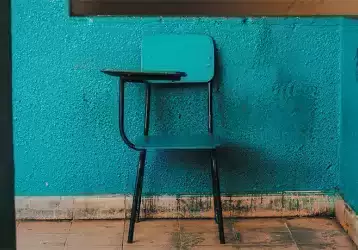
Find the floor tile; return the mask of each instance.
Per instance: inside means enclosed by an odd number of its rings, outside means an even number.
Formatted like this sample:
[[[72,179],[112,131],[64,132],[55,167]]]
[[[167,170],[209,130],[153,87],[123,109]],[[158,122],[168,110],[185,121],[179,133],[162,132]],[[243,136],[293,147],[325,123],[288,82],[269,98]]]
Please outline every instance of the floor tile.
[[[205,231],[207,230],[211,231],[215,231],[219,228],[218,227],[214,219],[208,219],[196,220],[182,219],[178,221],[178,222],[181,227],[183,227],[188,230],[193,231],[197,230],[201,231]]]
[[[219,239],[218,226],[214,220],[210,219],[211,220],[179,220],[180,232],[180,236],[181,246],[184,248],[199,246],[220,246]],[[225,223],[224,229],[226,245],[229,245],[237,243],[236,239],[233,236],[232,230]]]
[[[17,244],[18,248],[27,248],[50,249],[50,248],[63,249],[70,229],[71,223],[69,222],[20,222],[17,228]]]
[[[19,246],[23,246],[44,247],[49,247],[47,248],[54,247],[64,247],[65,245],[66,240],[67,236],[66,234],[36,234],[33,233],[29,234],[23,234],[17,235],[17,245]]]
[[[63,222],[43,222],[33,221],[31,222],[20,222],[17,228],[17,233],[47,233],[45,234],[54,233],[60,233],[60,234],[69,232],[71,226],[71,222],[67,221]]]
[[[353,244],[350,238],[342,232],[340,231],[292,231],[292,235],[297,244],[306,245],[314,244],[315,245],[330,245],[338,247],[349,247]]]
[[[180,248],[177,248],[173,246],[167,245],[158,245],[148,246],[138,245],[132,244],[134,245],[125,245],[123,246],[123,250],[180,250]]]
[[[355,249],[354,243],[334,219],[324,218],[295,218],[297,219],[288,220],[287,224],[291,231],[294,239],[300,246],[300,248],[305,249]]]
[[[356,250],[357,248],[353,247],[355,246],[349,247],[339,247],[331,245],[317,244],[315,245],[299,245],[299,249],[302,250],[335,250]]]
[[[99,220],[93,221],[89,220],[87,221],[75,221],[72,223],[71,230],[71,234],[89,234],[96,233],[94,234],[105,232],[115,232],[122,233],[124,230],[124,220]]]
[[[298,250],[297,246],[294,244],[290,244],[292,245],[258,245],[244,246],[240,245],[236,248],[238,249],[243,250]]]
[[[341,228],[339,224],[333,219],[325,218],[296,218],[288,220],[287,219],[287,224],[291,231],[292,230],[299,231],[306,230],[310,230],[308,231],[314,230],[318,230],[322,231],[329,230],[341,230]]]
[[[289,245],[294,243],[289,232],[264,232],[256,231],[250,230],[252,231],[243,231],[238,233],[239,235],[239,243],[242,244],[255,244],[253,245],[263,244],[268,245],[266,244],[279,245]]]
[[[64,246],[17,246],[17,250],[63,250],[65,249]]]
[[[179,228],[177,220],[145,220],[135,224],[134,241],[131,245],[127,243],[128,231],[129,221],[126,221],[124,239],[123,245],[127,246],[134,246],[132,245],[139,246],[146,246],[150,247],[154,245],[167,246],[178,244],[179,238]]]
[[[193,250],[234,250],[241,249],[241,247],[232,245],[225,244],[225,245],[206,246],[196,246],[192,248],[188,248],[188,249]],[[184,248],[182,248],[182,250],[186,249]]]
[[[104,246],[121,246],[122,244],[123,237],[123,233],[104,233],[102,234],[98,233],[100,234],[95,234],[91,236],[87,235],[70,234],[67,240],[67,246],[84,246],[88,247],[93,246],[99,247],[99,246],[103,247]]]
[[[122,250],[122,246],[66,246],[64,250]]]
[[[297,219],[247,219],[233,220],[225,219],[225,236],[227,244],[223,245],[219,244],[217,224],[212,220],[146,220],[136,224],[133,244],[127,244],[128,227],[129,221],[120,220],[110,221],[92,221],[56,222],[19,222],[17,229],[17,240],[18,250],[119,250],[156,250],[188,250],[192,249],[219,250],[244,249],[248,250],[271,249],[279,250],[287,249],[292,250],[337,249],[358,250],[349,237],[334,220],[318,218],[299,218]]]
[[[286,245],[290,245],[294,244],[290,233],[285,224],[286,221],[283,219],[241,219],[243,220],[238,220],[233,223],[233,227],[236,233],[239,244],[247,244],[256,245],[263,244]]]
[[[288,230],[285,224],[286,220],[282,219],[240,219],[242,220],[237,220],[233,225],[235,229],[237,232],[244,231],[255,231],[274,232],[288,232]]]
[[[112,221],[108,220],[109,221],[78,221],[73,222],[70,232],[67,239],[67,248],[71,249],[71,248],[75,249],[75,246],[87,247],[87,248],[96,246],[98,248],[109,247],[107,248],[112,249],[122,245],[124,225],[124,221],[116,220]]]

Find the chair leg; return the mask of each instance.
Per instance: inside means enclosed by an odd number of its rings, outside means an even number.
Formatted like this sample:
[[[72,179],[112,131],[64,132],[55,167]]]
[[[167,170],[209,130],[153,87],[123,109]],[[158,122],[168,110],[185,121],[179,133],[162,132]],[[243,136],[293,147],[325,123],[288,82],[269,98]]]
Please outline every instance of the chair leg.
[[[221,199],[220,189],[219,176],[216,157],[216,152],[214,149],[211,153],[211,170],[213,187],[214,205],[215,206],[214,211],[215,216],[218,226],[219,234],[220,244],[225,244],[225,240],[223,222],[222,210]]]
[[[214,204],[214,220],[217,225],[219,222],[217,216],[217,212],[216,214],[217,209],[218,205],[217,207],[217,199],[215,197],[217,196],[218,192],[217,192],[215,180],[213,176],[213,170],[212,173],[212,186],[213,190]],[[212,168],[211,169],[212,171]]]
[[[140,222],[141,201],[142,193],[143,184],[144,174],[144,165],[142,169],[143,172],[140,177],[140,181],[139,182],[140,184],[138,197],[137,207],[136,214],[137,212],[136,223],[138,223]],[[145,162],[145,156],[143,161]]]
[[[211,159],[211,169],[212,185],[213,192],[214,204],[214,220],[218,225],[218,221],[216,213],[217,209],[217,199],[214,197],[217,197],[218,191],[217,193],[217,188],[215,180],[215,173],[213,169],[214,164],[213,161],[215,156],[213,156],[214,152],[212,152]]]
[[[144,172],[144,168],[146,155],[146,151],[141,151],[140,154],[138,167],[136,180],[135,191],[133,196],[133,200],[131,214],[128,238],[127,242],[129,243],[133,243],[133,241],[134,229],[137,216],[139,216],[139,212],[141,200],[142,185]]]

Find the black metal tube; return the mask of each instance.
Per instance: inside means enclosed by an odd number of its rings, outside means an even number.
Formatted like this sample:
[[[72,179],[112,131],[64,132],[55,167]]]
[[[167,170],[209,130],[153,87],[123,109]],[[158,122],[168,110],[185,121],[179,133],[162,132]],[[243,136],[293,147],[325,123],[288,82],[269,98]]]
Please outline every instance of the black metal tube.
[[[144,135],[147,136],[148,136],[149,131],[150,113],[150,103],[151,91],[151,87],[150,83],[146,83],[146,88],[145,105],[145,118],[144,131]]]
[[[210,157],[211,163],[211,175],[212,183],[214,206],[214,217],[216,223],[217,223],[218,225],[219,221],[217,217],[217,208],[218,208],[217,204],[217,200],[216,198],[218,195],[217,187],[216,182],[214,168],[215,160],[212,152],[211,155],[211,159]]]
[[[148,83],[146,83],[146,87],[145,104],[145,115],[144,132],[144,136],[148,136],[149,132],[150,111],[150,101],[151,89],[151,85]],[[140,216],[141,200],[143,183],[144,173],[144,164],[143,166],[140,181],[140,186],[138,196],[137,213],[137,217],[136,221],[139,222],[140,220]],[[140,155],[140,161],[145,161],[146,153],[146,151],[142,151]],[[144,160],[142,160],[142,157],[144,157]]]
[[[138,194],[137,201],[137,205],[136,214],[137,212],[136,222],[138,222],[140,221],[140,217],[141,201],[143,185],[144,173],[145,164],[146,156],[146,150],[140,152],[139,163],[140,170],[139,175],[140,173],[139,184],[139,190],[137,196]]]
[[[213,132],[213,118],[212,101],[212,81],[208,82],[208,130],[211,135]]]
[[[135,189],[133,197],[131,214],[130,223],[127,242],[129,243],[133,243],[134,230],[135,226],[135,222],[137,217],[140,212],[141,193],[143,177],[144,173],[144,168],[146,155],[146,151],[142,151],[140,154],[139,163],[137,171],[137,175],[136,180]]]
[[[223,223],[222,208],[221,199],[220,188],[219,175],[219,171],[217,165],[216,154],[216,150],[212,150],[211,155],[211,167],[213,186],[214,193],[215,209],[215,214],[217,221],[219,234],[220,244],[225,244],[225,240]]]
[[[127,137],[125,133],[124,124],[124,90],[125,80],[124,80],[121,78],[120,77],[119,84],[120,88],[119,89],[119,112],[119,124],[120,136],[127,146],[135,150],[138,150],[135,146]]]

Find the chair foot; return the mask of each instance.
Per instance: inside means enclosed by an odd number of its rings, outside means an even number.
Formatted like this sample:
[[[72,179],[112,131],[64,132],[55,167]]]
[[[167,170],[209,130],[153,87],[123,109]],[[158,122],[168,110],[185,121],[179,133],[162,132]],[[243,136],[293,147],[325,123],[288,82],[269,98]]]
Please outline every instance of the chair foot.
[[[146,155],[146,151],[142,151],[140,154],[136,182],[135,191],[133,196],[133,200],[131,214],[129,229],[128,238],[127,242],[129,243],[133,243],[134,228],[135,226],[136,220],[139,219],[139,215],[141,199],[142,186],[143,182],[144,168]]]
[[[222,209],[221,200],[220,187],[219,178],[218,167],[217,169],[216,153],[214,149],[211,154],[211,167],[212,179],[213,191],[214,201],[215,221],[217,222],[218,226],[220,244],[225,244],[224,228],[223,223]]]
[[[223,224],[222,211],[217,211],[217,215],[218,215],[220,216],[216,216],[220,218],[216,219],[218,220],[217,225],[218,223],[219,236],[220,244],[225,244],[224,229]],[[220,215],[218,214],[221,214],[221,217]]]

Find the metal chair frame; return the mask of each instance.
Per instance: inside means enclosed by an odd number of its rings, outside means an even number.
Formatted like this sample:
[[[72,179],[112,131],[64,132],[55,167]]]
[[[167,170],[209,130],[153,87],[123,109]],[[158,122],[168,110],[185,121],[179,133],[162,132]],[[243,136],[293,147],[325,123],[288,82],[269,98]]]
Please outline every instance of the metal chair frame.
[[[124,104],[125,84],[129,82],[143,83],[146,87],[145,96],[145,109],[144,130],[143,132],[144,136],[149,136],[150,104],[152,83],[149,82],[152,80],[166,80],[172,83],[176,81],[180,81],[181,77],[185,76],[185,73],[179,72],[169,73],[171,72],[134,72],[110,70],[102,70],[106,74],[119,77],[119,127],[120,135],[125,144],[130,148],[140,152],[134,193],[131,214],[128,237],[128,243],[133,243],[133,238],[135,225],[140,219],[140,209],[144,175],[144,170],[147,152],[147,150],[137,148],[135,144],[130,141],[126,135],[124,125]],[[215,219],[218,225],[219,239],[221,244],[225,244],[224,230],[223,221],[220,189],[219,176],[219,170],[217,165],[216,148],[212,148],[211,151],[211,174],[213,191],[214,203]],[[213,133],[213,107],[212,102],[213,88],[212,80],[207,83],[208,87],[208,132],[211,136]]]

